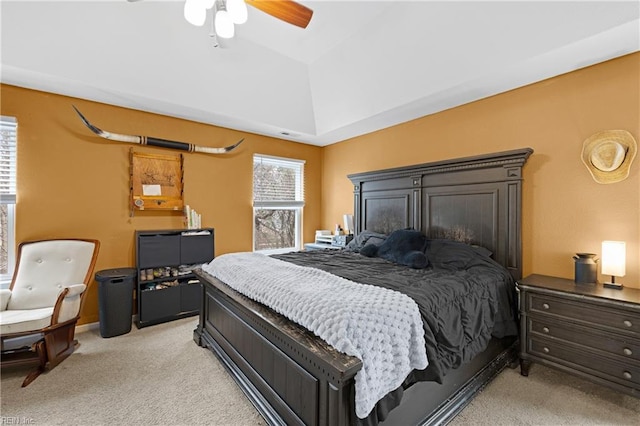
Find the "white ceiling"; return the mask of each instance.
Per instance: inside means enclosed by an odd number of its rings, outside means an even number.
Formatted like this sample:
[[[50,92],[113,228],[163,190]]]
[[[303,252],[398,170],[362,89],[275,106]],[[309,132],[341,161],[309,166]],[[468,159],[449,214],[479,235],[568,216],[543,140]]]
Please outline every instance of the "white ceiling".
[[[438,1],[299,1],[315,11],[307,29],[291,26],[249,6],[249,22],[236,27],[236,37],[212,47],[210,15],[203,27],[194,27],[183,19],[183,1],[0,1],[1,28],[1,58],[0,79],[3,83],[36,89],[321,146],[341,141],[640,50],[640,3],[636,1]],[[88,118],[101,128],[101,123],[86,112]]]

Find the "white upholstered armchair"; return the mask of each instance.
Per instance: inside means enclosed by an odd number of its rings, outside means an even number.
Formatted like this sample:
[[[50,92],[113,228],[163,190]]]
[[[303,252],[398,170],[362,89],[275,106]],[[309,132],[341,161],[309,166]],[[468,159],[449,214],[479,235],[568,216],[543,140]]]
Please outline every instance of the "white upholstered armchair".
[[[21,243],[19,247],[17,264],[11,283],[10,289],[0,289],[0,334],[2,346],[2,366],[31,363],[36,364],[37,368],[26,377],[22,385],[26,386],[47,369],[53,368],[72,353],[77,343],[74,339],[76,322],[79,318],[87,287],[92,280],[92,276],[99,248],[99,241],[79,239],[57,239]]]

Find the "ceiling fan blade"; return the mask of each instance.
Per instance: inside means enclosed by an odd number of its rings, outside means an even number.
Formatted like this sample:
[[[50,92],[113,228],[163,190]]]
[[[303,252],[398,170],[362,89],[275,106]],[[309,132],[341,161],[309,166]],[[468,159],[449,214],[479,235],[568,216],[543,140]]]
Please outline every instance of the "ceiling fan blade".
[[[268,14],[293,25],[303,28],[306,28],[310,21],[313,14],[312,10],[303,5],[291,0],[245,0],[246,3]]]

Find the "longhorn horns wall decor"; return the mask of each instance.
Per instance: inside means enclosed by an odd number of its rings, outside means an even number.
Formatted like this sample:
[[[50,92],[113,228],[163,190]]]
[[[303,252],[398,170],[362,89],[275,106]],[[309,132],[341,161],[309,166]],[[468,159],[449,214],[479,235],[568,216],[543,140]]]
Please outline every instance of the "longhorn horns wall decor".
[[[80,112],[76,107],[72,105],[74,109],[82,121],[92,132],[101,137],[109,140],[127,143],[132,143],[142,145],[146,145],[183,151],[204,153],[209,154],[222,154],[229,153],[244,141],[244,138],[232,145],[220,148],[204,147],[187,143],[144,136],[119,134],[104,131],[90,123]]]

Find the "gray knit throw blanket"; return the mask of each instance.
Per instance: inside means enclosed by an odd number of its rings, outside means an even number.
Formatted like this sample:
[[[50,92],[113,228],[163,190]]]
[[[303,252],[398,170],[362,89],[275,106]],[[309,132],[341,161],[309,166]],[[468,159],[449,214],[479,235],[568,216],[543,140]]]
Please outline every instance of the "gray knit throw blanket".
[[[311,331],[339,351],[358,358],[362,361],[364,367],[355,375],[355,403],[356,415],[360,418],[366,418],[377,402],[389,392],[399,387],[412,369],[425,369],[428,364],[425,347],[423,325],[417,304],[409,297],[401,293],[384,288],[356,283],[315,268],[303,267],[256,253],[233,253],[216,257],[211,263],[204,265],[202,269],[242,294],[265,305]]]

